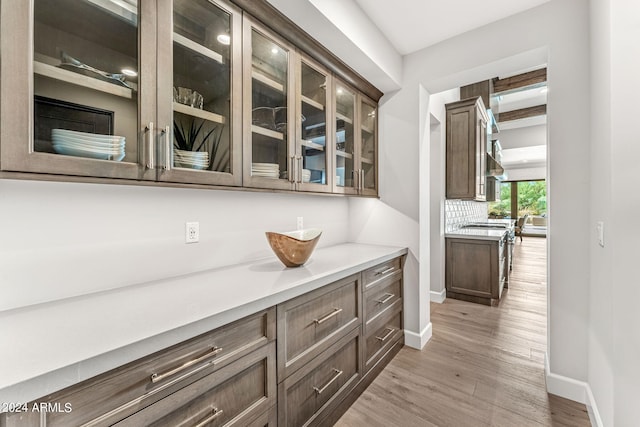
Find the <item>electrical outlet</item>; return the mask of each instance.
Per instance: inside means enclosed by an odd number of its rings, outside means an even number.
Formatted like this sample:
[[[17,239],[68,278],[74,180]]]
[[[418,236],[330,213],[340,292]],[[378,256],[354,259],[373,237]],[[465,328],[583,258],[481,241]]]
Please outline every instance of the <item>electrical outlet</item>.
[[[297,217],[297,230],[302,230],[304,228],[303,217]]]
[[[185,237],[185,243],[194,243],[199,242],[199,222],[186,222],[185,231],[186,232]]]

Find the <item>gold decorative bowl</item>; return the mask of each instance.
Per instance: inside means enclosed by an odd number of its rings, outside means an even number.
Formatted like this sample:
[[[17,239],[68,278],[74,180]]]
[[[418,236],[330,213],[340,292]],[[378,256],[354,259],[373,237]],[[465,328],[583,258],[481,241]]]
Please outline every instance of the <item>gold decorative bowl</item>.
[[[316,245],[322,233],[321,229],[308,229],[282,233],[270,232],[265,233],[268,241],[273,251],[283,264],[288,267],[297,267],[302,265],[308,260]]]

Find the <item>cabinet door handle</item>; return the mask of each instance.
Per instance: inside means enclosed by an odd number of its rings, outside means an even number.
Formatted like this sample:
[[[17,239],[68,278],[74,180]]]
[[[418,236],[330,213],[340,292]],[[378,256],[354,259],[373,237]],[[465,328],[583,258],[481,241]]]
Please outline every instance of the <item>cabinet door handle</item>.
[[[385,275],[390,272],[395,270],[395,268],[394,267],[390,267],[383,270],[379,270],[375,272],[375,274],[376,276],[381,275]]]
[[[395,329],[393,328],[386,328],[384,329],[388,331],[384,336],[385,337],[380,337],[376,336],[376,340],[377,339],[381,342],[383,342],[387,340],[395,331]]]
[[[354,176],[354,189],[358,190],[359,188],[359,174],[357,170],[353,170],[352,173],[353,178]]]
[[[360,172],[361,177],[360,182],[360,190],[363,191],[364,189],[364,181],[365,177],[364,173],[364,169],[361,169]]]
[[[315,319],[313,320],[317,325],[321,324],[342,312],[344,310],[341,308],[335,308],[332,312],[324,316],[319,319]]]
[[[384,304],[391,300],[391,299],[395,297],[395,294],[387,293],[385,293],[385,298],[384,298],[380,300],[376,300],[376,302],[380,304]]]
[[[289,161],[289,165],[288,178],[291,183],[295,182],[295,156],[291,154]]]
[[[154,372],[151,376],[151,382],[155,384],[156,383],[161,381],[166,378],[174,375],[185,370],[194,365],[198,364],[211,358],[219,354],[223,349],[220,347],[213,346],[208,352],[201,356],[197,358],[187,362],[182,365],[160,374]]]
[[[212,414],[206,418],[194,425],[193,427],[203,427],[210,423],[212,421],[223,413],[223,410],[219,409],[215,407],[211,407],[205,411],[205,413],[212,412]]]
[[[171,170],[172,164],[172,152],[171,133],[171,129],[168,124],[163,131],[164,139],[165,137],[165,152],[164,161],[165,159],[164,169],[168,171]]]
[[[303,182],[303,160],[302,156],[298,156],[298,182],[301,183]]]
[[[149,169],[154,169],[154,144],[155,146],[154,139],[154,123],[150,121],[144,131],[148,134],[147,147],[147,158],[146,167]]]
[[[319,395],[321,394],[333,383],[343,374],[343,371],[333,368],[333,370],[335,374],[325,385],[319,388],[319,387],[314,386],[313,388],[318,396]]]

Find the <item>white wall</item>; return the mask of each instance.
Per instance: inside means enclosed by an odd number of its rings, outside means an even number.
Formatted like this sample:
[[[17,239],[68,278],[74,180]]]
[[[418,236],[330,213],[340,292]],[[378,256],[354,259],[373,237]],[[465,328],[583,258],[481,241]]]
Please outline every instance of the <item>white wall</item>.
[[[597,299],[593,301],[594,312],[600,312],[599,317],[607,318],[609,308],[614,317],[611,326],[613,350],[604,352],[608,356],[613,355],[614,414],[612,426],[623,427],[638,425],[638,404],[640,397],[640,320],[638,312],[640,297],[637,248],[640,232],[634,225],[637,214],[640,210],[640,195],[638,191],[638,160],[640,156],[640,146],[637,123],[640,116],[640,107],[630,94],[634,91],[640,71],[640,47],[637,42],[640,38],[640,3],[636,1],[604,1],[598,3],[598,7],[610,8],[611,49],[610,66],[611,109],[610,113],[611,127],[610,153],[611,159],[611,206],[603,211],[606,232],[605,243],[612,243],[610,257],[612,261],[610,276],[606,263],[608,259],[604,258],[605,266],[591,286],[609,291],[613,302],[611,307],[599,307]],[[606,380],[604,384],[609,384],[608,370],[604,368],[600,370]],[[592,144],[597,145],[603,143],[596,138]],[[594,79],[593,85],[604,84]],[[593,119],[598,120],[600,116],[596,115]],[[603,21],[594,17],[602,25]],[[606,160],[606,156],[598,160]]]
[[[294,230],[297,216],[303,216],[306,227],[319,227],[324,229],[318,247],[346,242],[348,234],[349,211],[347,198],[338,197],[272,193],[165,188],[28,181],[0,180],[0,311],[30,304],[151,281],[161,278],[273,256],[263,232]],[[188,245],[184,243],[185,221],[200,221],[200,242]]]
[[[613,247],[615,243],[609,239],[613,217],[612,208],[611,121],[611,25],[610,0],[591,1],[590,19],[591,27],[590,41],[592,50],[591,61],[591,117],[598,120],[591,120],[591,169],[597,172],[597,179],[592,180],[590,195],[591,199],[589,220],[591,227],[589,233],[589,247],[590,251],[589,270],[591,278],[589,290],[590,298],[589,338],[588,359],[588,379],[602,423],[606,426],[614,426],[613,375],[614,364],[613,303]],[[605,221],[607,235],[605,248],[598,246],[595,225],[596,221]]]
[[[538,125],[534,126],[530,126],[518,128],[501,130],[497,135],[497,139],[501,142],[502,149],[508,149],[525,147],[542,145],[546,145],[547,130],[545,125]]]
[[[423,143],[415,133],[429,117],[416,117],[415,111],[420,107],[415,94],[421,84],[430,94],[493,77],[499,74],[548,63],[549,98],[548,129],[549,159],[549,204],[552,233],[549,243],[549,292],[550,308],[549,355],[551,372],[561,376],[584,381],[587,377],[587,347],[588,295],[585,288],[589,273],[583,267],[588,261],[588,240],[589,222],[586,214],[575,216],[575,212],[588,212],[589,182],[588,154],[584,142],[589,140],[588,123],[589,110],[588,79],[588,3],[584,0],[555,0],[539,7],[467,33],[405,57],[404,87],[395,96],[403,101],[381,112],[383,121],[386,115],[405,118],[394,123],[393,131],[383,133],[381,138],[401,142],[402,156],[419,157],[419,148]],[[401,191],[406,193],[428,195],[419,191],[418,182],[410,178],[420,175],[413,163],[408,163],[397,181],[405,183]]]

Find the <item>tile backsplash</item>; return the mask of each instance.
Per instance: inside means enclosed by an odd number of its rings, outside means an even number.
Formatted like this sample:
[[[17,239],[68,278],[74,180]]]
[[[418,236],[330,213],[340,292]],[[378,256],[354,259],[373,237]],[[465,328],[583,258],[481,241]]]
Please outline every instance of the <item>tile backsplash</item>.
[[[445,232],[450,232],[455,230],[466,224],[473,222],[482,222],[487,220],[488,216],[488,203],[484,202],[480,202],[457,200],[445,200]]]

